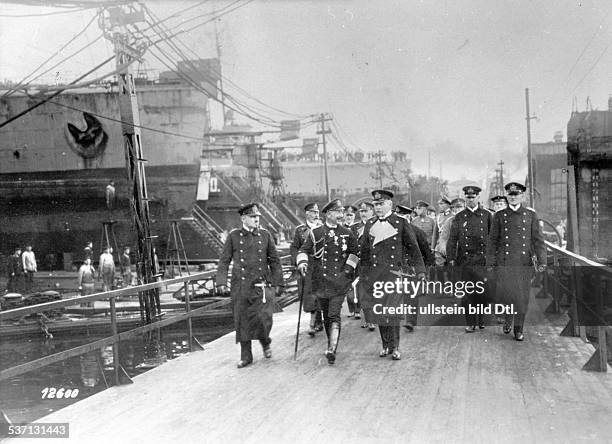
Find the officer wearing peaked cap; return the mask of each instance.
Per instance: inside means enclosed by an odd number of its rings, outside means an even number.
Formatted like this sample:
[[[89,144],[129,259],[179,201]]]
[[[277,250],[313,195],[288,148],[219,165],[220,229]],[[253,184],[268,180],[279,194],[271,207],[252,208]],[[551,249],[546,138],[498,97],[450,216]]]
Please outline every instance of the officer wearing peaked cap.
[[[329,364],[334,364],[341,331],[341,318],[340,314],[344,297],[353,279],[358,260],[358,248],[356,235],[349,229],[342,225],[343,213],[344,209],[340,200],[336,199],[331,201],[322,208],[325,220],[324,224],[311,230],[306,240],[300,249],[297,258],[298,269],[304,276],[308,268],[308,258],[311,257],[312,292],[317,296],[323,313],[324,326],[328,339],[328,345],[325,354]]]
[[[316,332],[323,330],[322,319],[322,314],[316,296],[312,293],[311,282],[311,277],[308,273],[304,278],[298,280],[298,294],[302,294],[303,302],[303,311],[311,314],[310,315],[309,329],[308,333],[311,337],[315,336]],[[317,203],[312,202],[305,205],[304,209],[306,217],[305,223],[297,226],[294,235],[290,248],[290,254],[294,265],[298,265],[296,261],[298,252],[308,237],[311,230],[321,225],[319,218],[319,208]],[[302,284],[304,288],[302,291]]]
[[[504,196],[498,195],[493,197],[492,196],[491,200],[493,203],[493,210],[495,213],[507,207],[508,205],[508,201],[506,197]]]
[[[231,292],[233,315],[236,333],[236,340],[241,346],[241,359],[238,364],[239,369],[252,363],[251,340],[260,340],[265,358],[271,358],[270,337],[275,295],[279,293],[283,285],[282,269],[273,238],[269,231],[259,227],[259,206],[255,202],[240,207],[239,212],[243,228],[233,230],[229,233],[219,260],[216,279],[216,285],[221,292],[227,292],[227,284],[229,263],[233,261],[231,284]]]
[[[486,247],[490,229],[492,216],[488,211],[481,208],[478,204],[478,199],[481,189],[476,186],[465,186],[463,190],[466,200],[466,208],[455,215],[452,222],[449,238],[446,248],[446,253],[450,266],[457,266],[459,279],[465,282],[485,281]],[[484,306],[488,301],[487,294],[474,292],[463,298],[463,304],[466,309],[466,332],[470,333],[475,331],[477,324],[480,329],[484,329],[484,319],[481,315],[477,316],[469,313],[469,306]]]
[[[411,224],[421,229],[426,233],[429,245],[433,250],[433,236],[435,228],[435,221],[427,216],[427,210],[430,206],[427,202],[419,200],[416,203],[415,211],[416,217],[412,219]]]
[[[404,293],[397,291],[379,293],[381,283],[394,282],[406,276],[416,274],[419,279],[424,279],[425,268],[414,232],[408,221],[392,212],[392,192],[385,190],[376,190],[372,192],[376,217],[367,222],[360,243],[360,282],[364,288],[362,304],[366,313],[366,318],[378,324],[382,342],[381,357],[391,355],[394,360],[402,359],[399,348],[400,334],[400,324],[405,314],[397,308],[403,308],[405,303],[413,306],[409,295],[407,300]]]
[[[526,190],[525,186],[516,182],[510,182],[505,186],[509,207],[499,211],[494,215],[487,249],[486,264],[490,272],[495,274],[498,297],[506,304],[514,304],[515,315],[506,315],[504,327],[504,333],[508,334],[511,330],[511,325],[514,320],[514,334],[517,341],[523,341],[523,325],[529,302],[530,281],[533,274],[532,255],[536,257],[539,271],[544,271],[546,264],[546,253],[545,246],[537,215],[534,210],[522,205],[523,194]]]

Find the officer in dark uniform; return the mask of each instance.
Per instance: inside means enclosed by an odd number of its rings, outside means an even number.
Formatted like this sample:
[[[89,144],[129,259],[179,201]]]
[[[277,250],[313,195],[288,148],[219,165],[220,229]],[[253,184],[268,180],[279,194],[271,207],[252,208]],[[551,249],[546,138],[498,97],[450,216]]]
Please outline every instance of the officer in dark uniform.
[[[236,341],[241,343],[241,359],[238,363],[239,369],[252,363],[251,340],[259,340],[263,349],[264,356],[269,359],[272,355],[270,346],[271,340],[269,335],[272,327],[272,317],[274,305],[274,297],[279,294],[284,284],[280,259],[275,246],[274,240],[270,232],[258,226],[260,214],[257,203],[250,203],[239,209],[243,228],[233,230],[229,233],[219,260],[215,284],[221,293],[227,293],[228,264],[233,261],[231,284],[232,307],[236,334]]]
[[[355,224],[351,227],[356,234],[359,243],[364,232],[365,226],[368,220],[374,217],[374,204],[369,200],[359,203],[359,211],[360,221]],[[367,320],[364,311],[359,302],[362,296],[361,295],[364,291],[362,283],[361,284],[358,277],[352,284],[352,296],[354,300],[357,299],[360,308],[359,312],[362,319],[361,324],[361,328],[368,328],[370,332],[375,330],[375,325]],[[357,270],[358,273],[359,268]]]
[[[514,304],[515,315],[507,315],[503,330],[507,335],[511,330],[512,321],[514,321],[514,336],[517,341],[524,341],[523,328],[525,315],[528,309],[530,282],[533,275],[532,255],[536,256],[538,272],[543,272],[546,266],[546,250],[537,215],[534,210],[522,205],[523,194],[526,190],[525,186],[516,182],[511,182],[505,185],[509,207],[494,214],[487,250],[486,263],[489,272],[495,275],[497,291],[502,303]]]
[[[493,209],[494,213],[495,213],[503,209],[507,208],[508,204],[508,199],[504,196],[499,195],[492,197],[491,200],[493,204]]]
[[[325,354],[329,364],[334,364],[341,328],[341,319],[340,312],[345,295],[354,278],[354,273],[358,260],[358,251],[357,238],[353,232],[341,224],[344,214],[344,209],[340,200],[336,199],[326,204],[322,209],[325,219],[324,224],[310,231],[309,235],[297,256],[298,269],[302,275],[306,274],[310,255],[312,266],[312,291],[317,297],[323,312],[324,325],[328,340],[328,346]]]
[[[311,281],[311,277],[308,273],[304,278],[298,280],[298,292],[302,291],[302,285],[304,285],[303,293],[298,293],[303,295],[303,311],[310,313],[309,329],[308,334],[314,338],[316,332],[323,330],[322,319],[322,314],[316,296],[312,295]],[[297,226],[294,235],[290,248],[290,254],[292,258],[293,265],[297,265],[296,258],[299,251],[306,240],[311,230],[321,225],[319,218],[319,209],[316,203],[312,202],[307,204],[304,208],[306,216],[306,222]]]
[[[492,217],[489,211],[481,208],[478,204],[478,197],[482,189],[476,186],[465,186],[463,190],[466,201],[466,208],[454,216],[451,227],[449,239],[446,248],[446,255],[450,265],[458,268],[456,275],[463,282],[486,281],[486,246],[491,225]],[[481,293],[475,291],[464,296],[462,301],[466,311],[466,332],[470,333],[475,331],[477,324],[480,329],[485,328],[483,315],[469,314],[469,306],[483,306],[488,302],[486,292]]]
[[[354,233],[356,238],[358,238],[358,233],[361,223],[354,221],[359,211],[355,205],[351,205],[344,208],[344,214],[343,225]],[[350,317],[354,316],[355,319],[361,319],[361,313],[360,315],[361,308],[352,284],[347,291],[346,296],[347,307],[349,312],[348,316]]]
[[[414,231],[419,249],[423,258],[424,264],[427,268],[435,264],[435,257],[433,251],[430,249],[425,232],[416,226],[410,224],[410,228]],[[406,314],[406,322],[403,326],[410,332],[412,332],[417,323],[419,300],[418,296],[413,299],[415,310],[415,314]],[[410,208],[402,205],[397,205],[395,211],[399,216],[404,218],[408,221],[410,221],[410,214],[414,211]]]
[[[388,190],[376,190],[372,192],[376,217],[369,220],[365,227],[363,236],[360,242],[360,279],[365,288],[362,304],[367,318],[378,324],[382,341],[382,349],[378,356],[384,357],[390,354],[394,360],[402,359],[399,348],[400,332],[400,323],[404,317],[402,310],[405,304],[414,305],[411,296],[399,290],[381,291],[380,285],[389,282],[394,283],[416,273],[416,279],[425,279],[425,268],[414,231],[409,225],[408,221],[392,212],[392,192]]]

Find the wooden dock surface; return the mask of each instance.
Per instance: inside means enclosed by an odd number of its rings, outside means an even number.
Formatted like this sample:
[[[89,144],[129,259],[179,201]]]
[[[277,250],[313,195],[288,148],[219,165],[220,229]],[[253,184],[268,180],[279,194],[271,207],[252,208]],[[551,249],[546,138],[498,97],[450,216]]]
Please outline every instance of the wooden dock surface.
[[[134,384],[112,388],[43,418],[39,422],[70,422],[70,443],[317,443],[321,442],[356,443],[468,443],[612,442],[612,374],[587,372],[580,369],[594,350],[578,338],[559,337],[565,315],[542,321],[543,301],[532,299],[524,343],[515,342],[510,335],[503,335],[500,326],[491,326],[473,334],[465,334],[462,327],[417,327],[414,333],[401,332],[402,361],[378,357],[380,334],[360,328],[358,321],[344,316],[339,351],[335,365],[329,366],[323,354],[326,342],[323,331],[313,340],[306,335],[305,319],[297,361],[292,360],[297,316],[296,303],[276,315],[272,332],[273,359],[263,359],[259,344],[253,343],[255,362],[251,367],[236,369],[239,352],[233,332],[205,346],[205,350],[183,356],[137,377]],[[19,439],[6,441],[24,444],[30,440]]]

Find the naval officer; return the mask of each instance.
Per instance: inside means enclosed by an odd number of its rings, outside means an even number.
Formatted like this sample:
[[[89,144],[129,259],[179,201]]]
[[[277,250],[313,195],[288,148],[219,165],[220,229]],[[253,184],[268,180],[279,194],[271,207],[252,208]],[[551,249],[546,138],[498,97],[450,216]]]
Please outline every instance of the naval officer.
[[[463,188],[467,207],[455,215],[452,222],[449,238],[446,248],[446,255],[450,265],[458,267],[457,274],[460,280],[467,282],[485,281],[486,246],[489,235],[492,217],[489,211],[482,208],[478,204],[478,197],[482,189],[476,186],[467,186]],[[483,307],[487,301],[486,291],[479,293],[475,291],[464,296],[462,302],[466,310],[466,332],[470,333],[475,331],[477,327],[484,329],[484,318],[482,314],[469,314],[469,307]]]
[[[221,293],[227,293],[228,264],[233,261],[231,284],[231,293],[234,322],[236,333],[236,341],[241,345],[241,358],[237,366],[242,368],[252,363],[251,340],[259,340],[266,358],[271,358],[272,354],[270,346],[271,342],[270,335],[274,305],[274,297],[282,290],[283,282],[281,263],[271,233],[259,226],[260,211],[257,203],[251,203],[241,207],[238,211],[242,222],[242,228],[232,230],[227,237],[218,265],[216,284]]]
[[[322,321],[322,314],[316,296],[312,294],[311,281],[311,277],[309,273],[302,279],[298,279],[298,294],[302,294],[303,308],[304,312],[310,313],[309,329],[308,334],[313,338],[318,331],[323,330]],[[311,230],[321,225],[319,218],[319,208],[316,202],[309,202],[304,208],[306,219],[305,223],[297,226],[294,235],[290,248],[290,254],[292,259],[293,265],[297,265],[296,259],[299,251],[309,235]]]
[[[306,274],[310,256],[312,265],[312,291],[317,297],[323,313],[324,326],[328,339],[328,344],[325,354],[329,364],[334,364],[341,330],[341,318],[340,314],[344,297],[353,280],[358,260],[358,248],[356,235],[348,228],[341,224],[344,217],[344,209],[340,200],[336,199],[326,204],[322,209],[325,220],[324,224],[311,230],[305,242],[297,255],[297,263],[298,269],[302,275]]]
[[[504,304],[514,304],[514,314],[506,314],[503,332],[509,334],[514,320],[514,336],[517,341],[523,341],[524,337],[523,332],[524,319],[528,308],[530,283],[533,273],[532,255],[536,257],[537,271],[542,272],[546,266],[546,253],[545,246],[537,215],[535,211],[522,205],[523,194],[526,190],[525,186],[516,182],[509,182],[505,187],[509,204],[507,208],[499,211],[494,215],[487,249],[486,262],[489,272],[495,274],[497,294]]]
[[[382,343],[381,358],[390,355],[394,361],[402,358],[399,348],[400,336],[400,325],[405,313],[397,311],[406,305],[414,307],[412,300],[416,295],[407,294],[395,288],[388,291],[381,291],[381,284],[394,283],[415,275],[417,279],[425,279],[425,268],[415,235],[407,220],[392,212],[392,204],[393,193],[388,190],[375,190],[372,192],[375,214],[377,216],[367,222],[360,243],[360,279],[365,289],[362,303],[367,319],[379,325]]]

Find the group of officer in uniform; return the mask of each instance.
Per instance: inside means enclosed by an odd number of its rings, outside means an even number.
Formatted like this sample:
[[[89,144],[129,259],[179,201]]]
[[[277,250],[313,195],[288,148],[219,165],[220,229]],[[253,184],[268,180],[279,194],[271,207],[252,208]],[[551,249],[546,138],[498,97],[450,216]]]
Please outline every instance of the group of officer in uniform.
[[[296,229],[290,252],[300,276],[299,285],[304,311],[310,313],[308,334],[313,337],[324,327],[327,337],[325,355],[329,364],[335,364],[341,329],[341,307],[346,298],[350,315],[358,319],[364,315],[363,327],[379,326],[382,347],[379,356],[400,360],[400,325],[412,332],[416,323],[417,298],[409,298],[398,288],[376,293],[375,288],[378,283],[395,282],[399,277],[424,282],[427,270],[453,270],[452,279],[489,282],[485,294],[473,293],[462,299],[466,310],[466,332],[471,333],[486,326],[482,315],[470,315],[467,307],[477,304],[488,304],[493,301],[514,304],[515,314],[505,315],[503,333],[510,333],[513,323],[515,340],[522,341],[524,320],[528,305],[530,281],[536,264],[536,271],[543,271],[546,264],[544,241],[535,211],[522,205],[522,197],[526,189],[522,184],[511,182],[505,186],[507,196],[497,196],[492,199],[495,213],[482,207],[477,200],[481,189],[475,186],[464,187],[464,199],[451,200],[443,195],[438,202],[439,214],[434,220],[427,215],[428,203],[419,201],[414,209],[401,205],[392,206],[393,193],[388,190],[373,190],[371,200],[345,208],[338,198],[321,207],[322,221],[317,203],[305,205],[306,221]],[[216,281],[219,291],[227,291],[228,264],[233,261],[231,291],[237,342],[242,346],[239,368],[252,364],[251,340],[259,340],[266,358],[271,357],[270,336],[274,296],[282,291],[283,281],[279,257],[271,233],[259,227],[259,207],[252,203],[239,209],[243,226],[229,233],[220,261]],[[379,307],[399,307],[403,305],[415,307],[408,316],[402,311],[382,310]],[[430,273],[430,278],[451,279],[446,273]],[[359,222],[353,222],[359,213]]]

